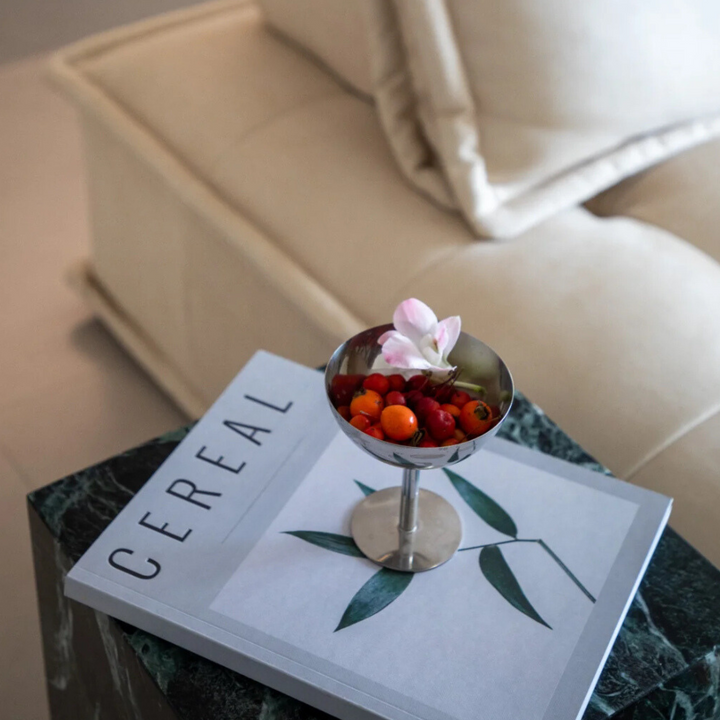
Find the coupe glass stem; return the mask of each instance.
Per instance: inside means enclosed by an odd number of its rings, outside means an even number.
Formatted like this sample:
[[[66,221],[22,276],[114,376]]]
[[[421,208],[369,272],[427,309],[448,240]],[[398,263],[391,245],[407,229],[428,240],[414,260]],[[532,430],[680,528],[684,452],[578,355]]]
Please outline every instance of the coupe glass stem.
[[[418,497],[419,493],[418,480],[419,470],[406,467],[403,471],[403,478],[401,496],[399,527],[403,532],[413,532],[417,529]]]

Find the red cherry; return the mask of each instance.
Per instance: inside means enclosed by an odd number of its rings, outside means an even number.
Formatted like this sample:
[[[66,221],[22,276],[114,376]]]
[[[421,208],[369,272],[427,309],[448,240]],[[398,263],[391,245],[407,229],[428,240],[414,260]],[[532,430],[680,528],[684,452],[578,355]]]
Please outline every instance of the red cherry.
[[[425,376],[420,374],[412,377],[407,381],[407,387],[411,390],[426,390],[429,383],[429,379]]]
[[[338,374],[331,380],[331,396],[336,407],[345,406],[349,406],[355,393],[361,386],[365,378],[365,375],[350,375]]]
[[[378,425],[373,425],[365,430],[364,432],[369,435],[379,440],[384,440],[385,436],[380,426]]]
[[[444,404],[449,403],[453,393],[453,388],[449,385],[440,385],[442,386],[437,386],[431,389],[431,394],[439,403]]]
[[[399,374],[394,374],[387,377],[390,384],[390,391],[404,392],[406,384],[406,382],[403,376]]]
[[[351,417],[350,409],[348,405],[344,405],[337,408],[337,411],[345,420],[350,421]]]
[[[427,416],[425,423],[428,430],[433,439],[439,442],[446,440],[453,436],[455,428],[455,420],[451,414],[441,409],[436,409]]]
[[[451,396],[450,403],[461,409],[468,402],[472,399],[468,393],[464,391],[457,391]]]
[[[382,396],[386,395],[390,388],[390,383],[387,377],[379,373],[373,373],[363,381],[363,387],[368,390],[373,390]]]
[[[422,447],[426,448],[430,447],[432,448],[436,448],[439,446],[438,445],[435,441],[430,438],[425,438],[419,443],[417,447]]]
[[[421,391],[417,390],[412,390],[405,394],[405,398],[407,406],[414,408],[419,400],[425,397]]]
[[[430,413],[438,409],[440,405],[437,401],[430,397],[424,396],[416,402],[414,410],[418,419],[422,424],[426,420]]]
[[[372,425],[371,420],[367,416],[361,415],[356,415],[350,420],[350,424],[354,427],[361,431],[365,431],[367,429]]]
[[[441,443],[442,448],[443,447],[444,447],[456,445],[460,444],[458,440],[455,438],[450,438],[445,440]]]
[[[407,403],[404,395],[400,392],[395,390],[391,390],[385,397],[385,402],[386,406],[396,405],[400,405],[405,406]]]

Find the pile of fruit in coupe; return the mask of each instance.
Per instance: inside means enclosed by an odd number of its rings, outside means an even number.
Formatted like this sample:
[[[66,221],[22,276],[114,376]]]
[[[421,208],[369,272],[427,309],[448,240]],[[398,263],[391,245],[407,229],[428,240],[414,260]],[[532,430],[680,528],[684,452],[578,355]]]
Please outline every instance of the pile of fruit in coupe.
[[[456,386],[454,374],[441,382],[435,382],[427,375],[417,374],[407,380],[400,374],[385,375],[375,372],[370,375],[335,375],[331,385],[331,399],[338,413],[359,431],[388,442],[426,448],[455,445],[475,438],[491,429],[500,419],[499,406],[490,406],[483,401],[484,391],[479,386],[469,392]]]

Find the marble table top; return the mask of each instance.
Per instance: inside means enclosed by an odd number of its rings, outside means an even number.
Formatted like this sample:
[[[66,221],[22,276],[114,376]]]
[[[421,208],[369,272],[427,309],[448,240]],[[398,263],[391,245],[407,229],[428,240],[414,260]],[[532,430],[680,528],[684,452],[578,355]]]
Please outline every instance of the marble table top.
[[[650,720],[662,718],[705,720],[720,719],[720,572],[669,527],[664,533],[618,637],[584,716],[585,720]],[[194,720],[198,718],[280,720],[320,717],[324,714],[156,637],[112,619],[179,719]],[[44,523],[67,561],[74,564],[189,431],[185,427],[36,491],[29,496],[30,506]],[[519,394],[499,436],[599,472],[610,474],[566,435],[541,410]]]

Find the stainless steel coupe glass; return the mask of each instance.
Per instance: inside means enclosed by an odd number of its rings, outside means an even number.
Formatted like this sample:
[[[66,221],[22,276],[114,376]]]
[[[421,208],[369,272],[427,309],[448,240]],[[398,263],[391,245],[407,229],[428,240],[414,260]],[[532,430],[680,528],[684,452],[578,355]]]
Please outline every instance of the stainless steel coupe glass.
[[[400,571],[419,572],[435,568],[450,559],[458,549],[462,535],[461,519],[451,504],[435,493],[419,488],[419,470],[434,469],[460,462],[479,450],[498,430],[507,416],[513,400],[514,388],[512,377],[504,362],[492,349],[463,331],[448,358],[450,363],[462,369],[461,381],[484,387],[485,401],[500,408],[500,418],[493,428],[477,438],[448,447],[424,448],[400,445],[377,439],[360,431],[339,415],[332,402],[331,391],[333,378],[339,374],[372,374],[374,361],[382,351],[377,338],[394,327],[389,324],[372,328],[349,339],[336,350],[326,367],[325,382],[327,397],[336,420],[343,431],[355,444],[380,461],[403,469],[402,486],[384,489],[368,495],[354,510],[351,522],[351,531],[356,544],[367,557],[380,565]]]

